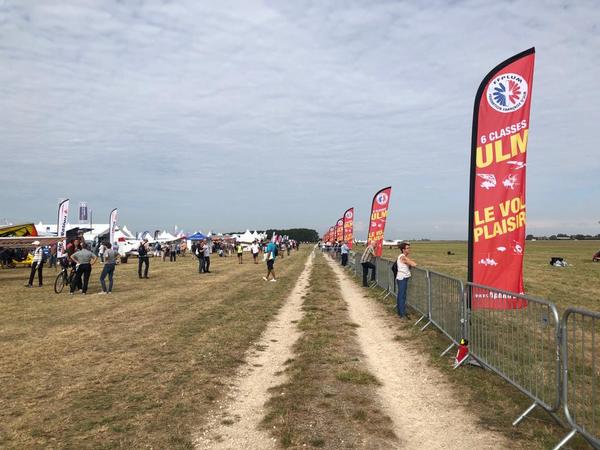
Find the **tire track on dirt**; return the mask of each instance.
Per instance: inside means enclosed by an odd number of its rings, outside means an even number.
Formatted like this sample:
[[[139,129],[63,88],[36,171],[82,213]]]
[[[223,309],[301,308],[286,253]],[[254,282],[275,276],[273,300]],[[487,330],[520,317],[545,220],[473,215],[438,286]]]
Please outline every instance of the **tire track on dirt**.
[[[284,363],[293,356],[292,347],[300,335],[299,330],[293,324],[302,319],[303,296],[307,289],[314,257],[314,251],[309,257],[303,270],[296,284],[277,315],[246,357],[246,363],[229,383],[230,391],[225,399],[207,420],[207,425],[197,433],[194,442],[196,449],[277,449],[277,442],[265,431],[259,429],[259,425],[264,416],[264,405],[270,396],[268,390],[283,381],[276,375],[285,369]]]
[[[460,401],[452,392],[452,388],[439,371],[429,365],[425,356],[417,352],[404,343],[394,340],[395,335],[404,333],[398,328],[397,319],[391,317],[377,304],[365,296],[361,290],[336,263],[327,258],[336,273],[344,299],[348,305],[351,320],[361,326],[356,330],[369,370],[381,381],[380,395],[384,410],[392,419],[395,425],[395,430],[400,439],[399,448],[414,449],[457,449],[468,448],[487,449],[510,448],[508,440],[501,434],[487,430],[477,423],[479,419],[460,405]]]

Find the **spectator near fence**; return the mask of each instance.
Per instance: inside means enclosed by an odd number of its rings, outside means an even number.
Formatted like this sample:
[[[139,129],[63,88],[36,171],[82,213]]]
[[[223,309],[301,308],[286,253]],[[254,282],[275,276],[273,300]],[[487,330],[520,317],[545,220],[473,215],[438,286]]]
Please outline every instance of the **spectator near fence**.
[[[363,286],[366,287],[368,286],[367,278],[369,269],[371,269],[371,281],[376,281],[376,267],[374,263],[375,257],[374,248],[372,243],[368,243],[368,244],[363,253],[361,259],[361,263],[363,270]]]
[[[349,247],[348,247],[346,242],[345,241],[342,243],[341,250],[341,264],[342,266],[346,266],[347,264],[349,252]]]
[[[406,317],[406,297],[408,285],[408,282],[411,276],[410,268],[417,265],[413,260],[409,258],[410,250],[410,243],[406,242],[400,243],[400,250],[401,252],[397,260],[397,268],[396,281],[398,286],[397,301],[397,309],[398,315],[402,318]]]
[[[25,286],[29,288],[33,287],[33,281],[37,269],[39,287],[43,287],[43,267],[44,263],[43,248],[40,244],[40,242],[36,240],[32,244],[36,246],[33,255],[33,260],[32,264],[28,284]]]

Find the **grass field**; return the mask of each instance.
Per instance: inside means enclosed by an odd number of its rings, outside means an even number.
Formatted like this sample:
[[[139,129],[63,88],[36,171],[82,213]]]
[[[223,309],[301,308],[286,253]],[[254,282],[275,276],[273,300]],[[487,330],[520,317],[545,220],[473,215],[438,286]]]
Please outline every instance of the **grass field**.
[[[277,261],[278,283],[263,283],[264,264],[237,264],[237,259],[212,257],[212,274],[197,274],[197,261],[189,256],[174,263],[151,260],[150,280],[138,280],[135,263],[117,266],[113,296],[54,294],[51,285],[56,272],[47,269],[44,288],[25,289],[29,269],[0,270],[0,283],[3,293],[0,299],[0,448],[192,448],[193,435],[203,426],[204,417],[227,393],[226,381],[242,363],[245,352],[253,345],[290,291],[305,263],[309,248]],[[302,323],[304,338],[295,349],[297,356],[289,363],[291,379],[285,386],[291,397],[311,388],[299,374],[307,373],[316,381],[322,376],[319,370],[328,370],[331,389],[339,401],[348,401],[350,416],[340,419],[339,427],[354,426],[390,438],[383,416],[366,416],[352,404],[355,385],[368,391],[372,386],[347,382],[355,375],[352,359],[355,349],[338,347],[335,354],[326,349],[340,340],[349,341],[354,329],[347,321],[337,288],[328,284],[329,269],[318,262],[306,300],[307,319]],[[448,370],[448,359],[438,358],[448,341],[431,329],[419,334],[416,327],[411,345],[431,354],[431,359],[456,385],[459,394],[467,397],[485,426],[505,432],[522,445],[530,441],[535,448],[544,448],[557,442],[564,430],[556,426],[548,416],[539,411],[517,428],[510,428],[510,422],[530,401],[493,374],[474,368],[455,371]],[[600,310],[600,264],[589,261],[600,242],[528,242],[525,266],[527,292],[554,301],[562,308],[572,304]],[[458,242],[414,242],[413,257],[423,267],[463,278],[466,273],[466,244]],[[334,441],[336,430],[322,430],[310,437],[299,421],[292,427],[284,427],[291,441],[304,440],[316,445]],[[277,414],[296,405],[272,403],[270,420],[279,424],[295,416]],[[562,256],[573,265],[565,269],[548,266],[549,256]],[[94,266],[89,294],[99,291],[100,264]],[[328,414],[336,405],[315,402],[311,407],[320,414]],[[336,323],[338,335],[321,334]],[[310,420],[310,413],[299,411],[296,419]],[[571,447],[586,448],[579,437]],[[397,255],[397,250],[385,250],[390,259]],[[392,302],[387,298],[386,306],[393,315]],[[313,352],[316,341],[324,353]]]
[[[192,435],[202,424],[203,417],[226,392],[222,382],[240,365],[245,352],[260,335],[295,283],[310,250],[306,248],[276,262],[277,283],[263,282],[264,263],[237,265],[237,258],[212,258],[211,274],[198,274],[196,258],[186,257],[172,263],[151,259],[150,280],[138,280],[135,264],[117,265],[114,292],[111,296],[54,294],[51,285],[55,272],[47,269],[44,288],[25,289],[29,269],[0,270],[2,289],[0,327],[0,448],[152,448],[159,449],[192,448]],[[94,265],[89,293],[99,292],[100,265]]]
[[[561,311],[569,306],[577,306],[596,311],[600,310],[600,263],[593,263],[591,259],[593,254],[600,249],[600,241],[527,241],[525,251],[524,271],[525,293],[554,302]],[[465,281],[467,273],[467,243],[462,241],[426,242],[414,241],[411,245],[411,256],[421,267],[458,278]],[[549,266],[551,256],[559,256],[564,258],[570,265],[564,268]],[[385,248],[383,258],[393,259],[398,256],[400,250]],[[363,247],[357,245],[354,251],[361,252]],[[447,255],[449,250],[455,255]]]

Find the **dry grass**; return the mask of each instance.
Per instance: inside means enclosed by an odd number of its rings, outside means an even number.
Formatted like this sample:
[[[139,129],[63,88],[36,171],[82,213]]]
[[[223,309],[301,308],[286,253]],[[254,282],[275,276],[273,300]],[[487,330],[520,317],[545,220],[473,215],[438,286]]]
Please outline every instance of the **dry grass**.
[[[246,351],[258,337],[288,294],[304,265],[309,249],[305,248],[290,258],[276,261],[278,283],[266,283],[261,279],[265,271],[264,264],[237,264],[237,258],[212,258],[212,274],[198,274],[196,258],[187,257],[173,263],[151,260],[150,280],[138,280],[134,263],[117,266],[114,292],[111,296],[54,294],[51,287],[54,271],[46,270],[46,287],[39,289],[24,289],[29,270],[19,269],[0,271],[0,278],[3,288],[0,322],[0,448],[192,448],[191,436],[215,401],[225,395],[222,380],[235,372]],[[98,292],[100,265],[95,265],[89,292]]]
[[[396,438],[393,432],[391,420],[382,413],[375,401],[377,397],[375,391],[378,381],[367,370],[358,346],[355,330],[357,325],[349,321],[348,312],[337,283],[331,282],[336,276],[320,254],[316,258],[311,275],[309,289],[304,301],[305,315],[299,325],[303,334],[294,347],[295,357],[288,362],[289,381],[273,389],[271,399],[266,406],[268,411],[264,423],[285,447],[297,448],[312,447],[333,449],[340,448],[389,448]]]
[[[600,263],[593,263],[590,258],[600,247],[600,241],[526,241],[524,271],[525,293],[545,299],[555,303],[561,311],[570,306],[577,306],[600,311]],[[414,241],[412,245],[411,256],[422,267],[465,280],[467,272],[467,245],[465,241],[425,242]],[[571,266],[563,268],[550,266],[549,261],[552,256],[562,256]],[[398,256],[399,250],[385,248],[383,257],[392,260]],[[363,247],[358,246],[354,251],[361,252]],[[448,255],[448,250],[456,254]]]

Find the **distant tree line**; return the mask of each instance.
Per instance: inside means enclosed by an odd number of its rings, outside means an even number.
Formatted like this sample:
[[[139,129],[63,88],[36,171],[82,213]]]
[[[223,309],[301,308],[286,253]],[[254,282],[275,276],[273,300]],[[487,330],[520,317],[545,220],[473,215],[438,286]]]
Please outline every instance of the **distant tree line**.
[[[266,232],[268,237],[271,237],[274,232],[279,235],[287,235],[291,239],[302,242],[317,242],[319,239],[319,235],[317,231],[313,229],[299,228],[294,228],[290,229],[268,229]]]
[[[595,235],[583,234],[574,234],[570,235],[562,233],[557,233],[559,234],[548,236],[535,236],[529,233],[526,237],[526,240],[585,240],[600,240],[600,234]]]
[[[318,242],[319,238],[318,232],[312,229],[300,228],[294,228],[290,229],[275,229],[259,230],[255,230],[259,233],[266,233],[268,238],[270,239],[274,232],[279,235],[287,236],[291,239],[302,242]],[[234,231],[226,234],[243,234],[243,231]]]

